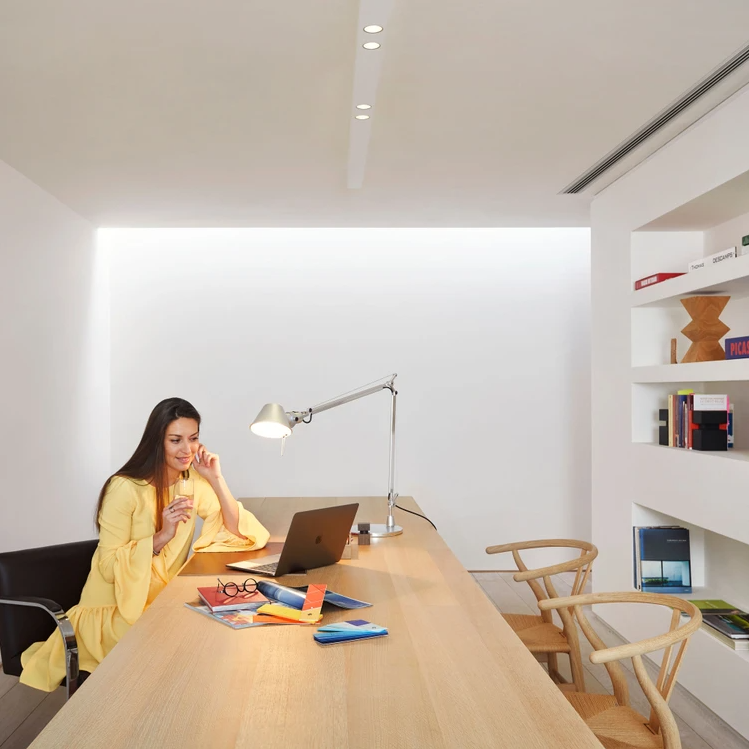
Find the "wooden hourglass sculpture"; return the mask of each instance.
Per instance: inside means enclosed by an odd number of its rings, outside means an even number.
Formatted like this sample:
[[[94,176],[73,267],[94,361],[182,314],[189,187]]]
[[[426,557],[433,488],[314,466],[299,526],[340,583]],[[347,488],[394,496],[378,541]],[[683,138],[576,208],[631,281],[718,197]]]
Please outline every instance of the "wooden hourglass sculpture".
[[[690,323],[680,331],[692,342],[681,363],[720,360],[725,360],[725,351],[719,341],[731,329],[718,318],[730,299],[730,296],[695,296],[686,298],[680,300],[692,319]]]

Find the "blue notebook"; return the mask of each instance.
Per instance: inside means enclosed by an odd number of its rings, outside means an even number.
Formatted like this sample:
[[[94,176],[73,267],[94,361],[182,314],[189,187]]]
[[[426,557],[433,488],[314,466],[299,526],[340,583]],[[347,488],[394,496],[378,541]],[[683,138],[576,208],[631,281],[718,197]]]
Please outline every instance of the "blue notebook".
[[[320,644],[331,644],[386,636],[389,632],[386,628],[364,620],[353,620],[346,622],[342,622],[323,626],[317,629],[313,636],[316,642]]]

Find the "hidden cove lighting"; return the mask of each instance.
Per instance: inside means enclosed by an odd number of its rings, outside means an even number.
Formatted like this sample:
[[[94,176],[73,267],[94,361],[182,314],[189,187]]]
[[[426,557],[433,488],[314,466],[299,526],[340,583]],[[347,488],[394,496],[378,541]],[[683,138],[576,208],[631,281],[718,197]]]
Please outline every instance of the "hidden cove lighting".
[[[373,34],[381,32],[383,29],[383,27],[378,25],[368,25],[363,28],[363,31],[366,33]]]
[[[362,45],[364,49],[370,50],[374,50],[380,48],[380,44],[376,42],[366,42]]]

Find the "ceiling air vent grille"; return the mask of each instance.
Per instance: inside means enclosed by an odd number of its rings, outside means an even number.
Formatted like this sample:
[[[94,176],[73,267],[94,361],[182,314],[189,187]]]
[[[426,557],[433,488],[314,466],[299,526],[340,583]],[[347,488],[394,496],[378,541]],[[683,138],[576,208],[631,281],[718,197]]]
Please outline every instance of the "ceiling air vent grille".
[[[721,82],[749,59],[749,46],[748,44],[702,80],[693,88],[687,92],[648,122],[625,141],[595,164],[572,183],[562,190],[562,194],[572,194],[580,192],[680,114],[688,107]]]

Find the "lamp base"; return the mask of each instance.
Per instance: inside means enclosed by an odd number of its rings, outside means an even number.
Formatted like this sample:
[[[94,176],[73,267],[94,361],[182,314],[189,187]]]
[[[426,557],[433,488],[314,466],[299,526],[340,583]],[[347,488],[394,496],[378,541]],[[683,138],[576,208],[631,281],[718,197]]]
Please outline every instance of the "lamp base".
[[[390,537],[399,535],[403,533],[403,528],[397,525],[391,526],[385,524],[371,523],[369,533],[371,537],[375,538]],[[359,535],[358,524],[355,524],[352,528],[352,533]]]
[[[375,538],[396,536],[403,533],[403,528],[397,525],[389,526],[386,524],[370,524],[370,535]]]

